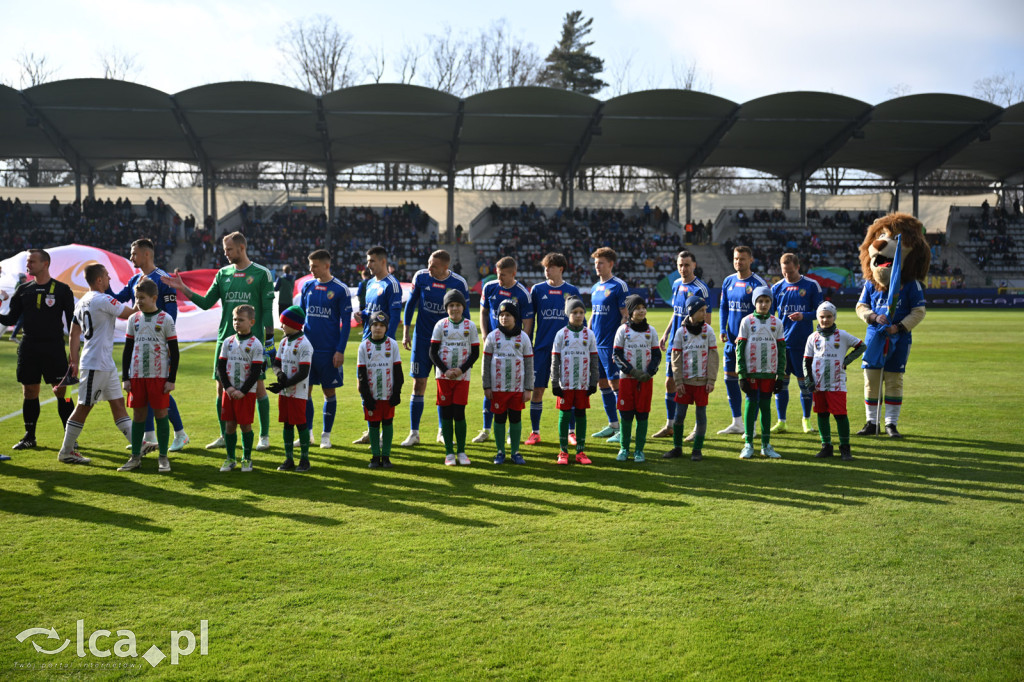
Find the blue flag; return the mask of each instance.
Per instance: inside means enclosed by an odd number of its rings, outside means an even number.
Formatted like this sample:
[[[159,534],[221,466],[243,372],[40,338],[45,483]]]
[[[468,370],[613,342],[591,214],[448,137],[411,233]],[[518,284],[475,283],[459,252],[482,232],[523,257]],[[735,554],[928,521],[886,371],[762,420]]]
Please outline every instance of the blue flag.
[[[885,325],[873,325],[869,327],[863,359],[863,365],[867,367],[882,367],[894,350],[900,334],[889,335],[887,328],[893,324],[892,315],[898,307],[901,284],[901,236],[897,236],[897,244],[891,269],[887,299],[882,311],[888,321]]]

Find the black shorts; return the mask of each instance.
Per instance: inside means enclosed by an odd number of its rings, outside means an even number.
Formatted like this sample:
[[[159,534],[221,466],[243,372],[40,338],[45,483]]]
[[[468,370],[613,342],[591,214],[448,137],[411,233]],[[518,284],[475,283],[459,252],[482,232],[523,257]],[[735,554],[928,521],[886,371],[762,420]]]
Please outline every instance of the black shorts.
[[[42,378],[47,384],[56,385],[64,378],[68,368],[68,361],[63,340],[59,342],[41,342],[25,338],[19,346],[16,376],[18,382],[24,385],[33,385],[40,384]]]

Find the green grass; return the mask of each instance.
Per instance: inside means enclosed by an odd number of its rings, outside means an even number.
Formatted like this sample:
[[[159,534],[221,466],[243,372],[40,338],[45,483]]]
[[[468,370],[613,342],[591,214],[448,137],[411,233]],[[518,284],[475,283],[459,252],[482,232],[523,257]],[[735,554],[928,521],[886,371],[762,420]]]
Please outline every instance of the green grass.
[[[7,679],[157,677],[200,679],[555,678],[1021,679],[1024,675],[1024,542],[1021,531],[1024,478],[1020,355],[1024,316],[1017,312],[930,312],[915,336],[901,424],[906,440],[855,438],[852,463],[816,461],[817,441],[801,433],[772,438],[783,461],[739,461],[739,438],[710,436],[702,463],[660,459],[669,441],[649,442],[647,464],[615,463],[611,444],[591,444],[593,467],[555,467],[555,410],[547,398],[541,446],[525,450],[527,466],[492,466],[493,446],[470,446],[471,468],[446,468],[440,444],[394,450],[395,470],[370,471],[366,447],[348,444],[363,431],[350,349],[332,451],[312,450],[314,470],[305,476],[274,471],[282,456],[280,425],[272,424],[273,452],[257,453],[254,473],[218,473],[223,454],[201,448],[215,437],[209,343],[184,352],[177,398],[193,445],[173,458],[173,474],[157,475],[152,457],[137,473],[116,473],[127,454],[105,408],[94,410],[80,441],[93,466],[72,468],[55,460],[61,432],[53,404],[44,406],[38,448],[0,465],[0,677]],[[134,631],[140,656],[153,644],[169,655],[170,630],[199,630],[200,619],[209,620],[209,650],[152,668],[143,659],[76,657],[73,644],[53,657],[34,652],[31,641],[52,649],[58,640],[14,638],[24,628],[52,626],[72,641],[78,618],[87,635],[98,629]],[[13,377],[16,344],[0,343],[0,416],[21,409]],[[862,378],[856,370],[850,375],[849,408],[855,430],[863,423]],[[712,395],[709,432],[728,422],[724,391]],[[0,423],[0,442],[5,448],[21,436],[20,416]],[[405,395],[396,419],[396,442],[404,438],[409,422]],[[423,434],[433,441],[433,387],[429,388]],[[665,419],[661,391],[656,391],[651,432]],[[840,325],[861,336],[864,326],[845,310]],[[80,667],[113,662],[139,666],[115,672]],[[599,400],[589,414],[592,432],[605,423]],[[470,409],[470,436],[481,424],[478,406]],[[799,425],[799,406],[794,388],[790,420]],[[474,376],[472,405],[479,406],[480,381]],[[17,664],[37,666],[22,677]],[[651,315],[660,331],[667,316]]]

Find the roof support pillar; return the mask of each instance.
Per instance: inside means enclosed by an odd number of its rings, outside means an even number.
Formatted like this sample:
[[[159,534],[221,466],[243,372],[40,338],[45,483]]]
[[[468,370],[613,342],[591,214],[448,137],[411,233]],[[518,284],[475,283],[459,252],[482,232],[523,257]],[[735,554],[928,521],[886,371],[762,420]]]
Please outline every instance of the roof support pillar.
[[[800,220],[803,225],[807,226],[807,199],[806,195],[807,179],[802,176],[799,184],[800,196]],[[789,193],[788,189],[789,186],[787,181],[787,197]]]
[[[454,166],[450,166],[447,174],[446,195],[446,242],[455,244],[454,207],[455,177],[456,175]]]
[[[218,225],[218,213],[216,191],[216,173],[211,169],[209,173],[210,210],[210,214],[213,219],[214,230],[215,234],[219,234]]]
[[[326,248],[330,250],[334,254],[332,234],[333,224],[336,206],[336,186],[337,182],[335,174],[333,170],[329,170],[327,176],[327,210],[326,233]]]
[[[76,168],[74,172],[75,180],[75,199],[76,203],[80,206],[82,197],[82,175],[80,169]]]
[[[203,227],[206,228],[206,218],[210,215],[209,208],[209,180],[205,170],[202,171],[202,185],[203,207]]]
[[[95,190],[96,178],[94,170],[90,167],[88,172],[87,179],[87,195],[90,200],[95,200]]]
[[[672,207],[671,211],[672,219],[678,222],[679,220],[679,213],[680,181],[680,177],[678,173],[673,176],[672,193]]]
[[[782,209],[787,210],[791,208],[791,184],[788,179],[784,179],[783,190]]]
[[[693,176],[692,171],[688,169],[685,178],[685,222],[688,223],[692,222],[692,198]]]
[[[891,204],[891,212],[899,212],[899,185],[898,181],[893,181],[893,192]]]
[[[918,170],[915,168],[913,180],[912,195],[912,213],[915,218],[919,216],[919,206],[920,180]]]

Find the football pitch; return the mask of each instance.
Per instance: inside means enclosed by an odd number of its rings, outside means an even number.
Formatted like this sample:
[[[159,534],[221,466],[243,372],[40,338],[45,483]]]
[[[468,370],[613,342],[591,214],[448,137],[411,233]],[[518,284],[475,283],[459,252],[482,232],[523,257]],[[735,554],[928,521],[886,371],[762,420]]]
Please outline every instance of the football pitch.
[[[797,388],[790,386],[789,433],[771,437],[783,460],[738,460],[741,437],[714,435],[730,421],[723,382],[711,396],[703,462],[660,459],[672,440],[649,439],[644,464],[615,462],[617,446],[589,439],[590,466],[557,466],[556,410],[546,395],[541,445],[523,449],[526,466],[493,466],[494,442],[469,446],[470,467],[444,467],[430,383],[419,447],[398,447],[408,431],[409,379],[395,416],[394,470],[369,470],[369,446],[350,444],[365,427],[355,383],[355,343],[349,345],[331,450],[316,448],[321,424],[318,392],[310,473],[277,472],[284,450],[273,396],[270,452],[254,452],[254,472],[218,472],[225,453],[202,447],[218,435],[211,376],[213,343],[184,350],[175,394],[192,444],[171,457],[173,472],[159,475],[153,455],[135,472],[115,471],[129,456],[105,406],[93,409],[79,443],[89,467],[58,463],[61,430],[54,404],[43,405],[35,451],[9,451],[22,434],[20,386],[13,380],[17,344],[0,341],[0,417],[0,448],[15,458],[0,465],[0,679],[681,679],[1024,679],[1024,370],[1024,313],[931,310],[914,335],[900,427],[905,439],[853,437],[854,461],[816,460],[817,434],[802,434]],[[854,432],[864,423],[862,372],[849,372],[848,407]],[[482,389],[477,365],[467,411],[470,438],[480,429]],[[656,379],[651,434],[664,424],[664,362]],[[862,338],[865,325],[842,309],[838,326]],[[588,415],[591,433],[606,423],[598,395]],[[660,334],[669,315],[658,311],[649,317]]]

